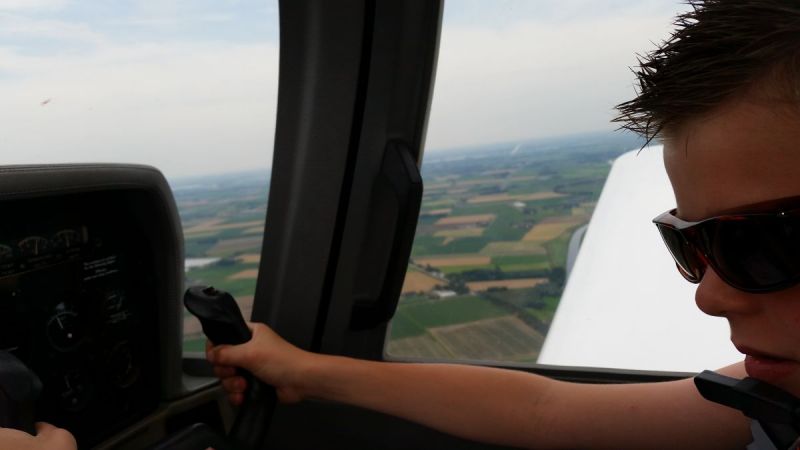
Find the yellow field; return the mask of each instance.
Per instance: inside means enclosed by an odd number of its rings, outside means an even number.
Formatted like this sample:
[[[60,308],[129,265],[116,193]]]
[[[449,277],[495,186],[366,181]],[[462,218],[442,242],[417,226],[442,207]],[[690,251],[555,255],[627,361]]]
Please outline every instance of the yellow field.
[[[190,227],[184,230],[184,234],[192,234],[208,232],[215,232],[229,229],[250,228],[257,226],[263,226],[264,221],[260,220],[241,222],[226,224],[219,224],[219,218]]]
[[[260,261],[260,254],[244,254],[236,257],[237,260],[243,263],[250,264],[255,263],[259,263]]]
[[[593,210],[596,205],[596,202],[585,202],[580,204],[576,207],[573,207],[571,212],[573,216],[586,216],[588,220],[588,218],[591,214]]]
[[[494,220],[496,216],[493,214],[480,214],[478,215],[454,216],[443,218],[438,221],[434,224],[438,226],[457,225],[464,225],[475,224],[488,223]]]
[[[581,216],[564,216],[545,219],[541,222],[535,225],[521,240],[526,241],[545,242],[554,239],[571,228],[585,221],[585,217]]]
[[[523,201],[531,201],[558,198],[566,195],[553,192],[538,192],[531,194],[524,194],[512,195],[505,193],[501,194],[483,195],[476,196],[468,199],[468,203],[474,204],[496,202]]]
[[[193,232],[197,231],[206,230],[211,227],[215,226],[223,222],[225,219],[216,218],[214,219],[206,220],[199,223],[194,224],[184,229],[185,233],[190,231]]]
[[[446,256],[422,258],[413,260],[418,264],[423,265],[429,265],[435,267],[462,266],[481,265],[486,265],[491,264],[491,257],[482,255],[459,255],[455,256]]]
[[[471,228],[451,229],[441,230],[436,232],[433,236],[440,237],[454,238],[467,237],[475,237],[480,236],[484,233],[484,228],[470,227]]]
[[[498,241],[487,244],[479,253],[483,255],[495,256],[514,255],[542,255],[547,253],[545,248],[538,242],[526,241]]]
[[[261,247],[262,236],[252,236],[248,237],[231,239],[221,240],[206,253],[211,256],[223,256],[231,252],[248,251],[257,250]]]
[[[228,280],[247,279],[253,279],[257,278],[258,274],[258,269],[247,269],[242,271],[241,271],[227,277]]]
[[[455,200],[451,199],[441,199],[436,201],[424,202],[421,207],[431,207],[448,206],[452,206],[455,202]]]
[[[404,281],[401,293],[404,294],[416,292],[427,292],[433,289],[438,285],[446,285],[447,281],[439,279],[424,273],[409,270]]]
[[[471,292],[482,292],[494,287],[504,287],[510,289],[530,288],[540,284],[546,283],[549,280],[546,278],[529,278],[525,279],[499,280],[491,281],[469,282],[465,283]]]

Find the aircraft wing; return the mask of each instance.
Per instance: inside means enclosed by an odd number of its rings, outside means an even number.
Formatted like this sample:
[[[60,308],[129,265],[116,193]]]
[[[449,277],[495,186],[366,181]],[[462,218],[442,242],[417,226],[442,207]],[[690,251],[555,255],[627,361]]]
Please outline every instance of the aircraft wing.
[[[694,300],[695,286],[685,281],[677,271],[651,219],[676,205],[662,161],[662,146],[656,146],[625,153],[614,162],[581,245],[538,361],[543,364],[689,372],[718,368],[742,360],[743,356],[735,350],[729,340],[729,330],[726,319],[705,316],[696,306]]]

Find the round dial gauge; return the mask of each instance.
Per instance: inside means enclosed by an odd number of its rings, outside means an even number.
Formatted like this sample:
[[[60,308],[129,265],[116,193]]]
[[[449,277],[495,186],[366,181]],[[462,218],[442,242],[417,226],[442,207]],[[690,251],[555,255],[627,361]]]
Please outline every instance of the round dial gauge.
[[[73,311],[64,310],[58,312],[48,320],[46,330],[48,339],[53,347],[58,350],[65,352],[73,350],[78,347],[85,336],[85,331],[77,313]]]
[[[64,410],[76,412],[85,408],[91,399],[91,386],[88,384],[86,375],[80,370],[70,370],[62,375],[58,381],[59,395],[58,393],[59,404]]]
[[[107,366],[110,372],[113,383],[119,387],[124,388],[130,386],[139,378],[140,370],[136,363],[135,358],[127,342],[119,342],[112,350],[107,362]]]
[[[31,236],[19,241],[18,246],[23,256],[28,257],[33,257],[38,256],[44,253],[48,250],[49,244],[48,240],[46,238],[39,236]]]
[[[65,229],[58,232],[54,235],[52,240],[53,244],[56,248],[62,249],[66,249],[78,246],[81,242],[80,234],[76,230],[72,229]]]
[[[0,245],[0,263],[4,263],[10,261],[14,259],[14,253],[13,248],[7,245]]]

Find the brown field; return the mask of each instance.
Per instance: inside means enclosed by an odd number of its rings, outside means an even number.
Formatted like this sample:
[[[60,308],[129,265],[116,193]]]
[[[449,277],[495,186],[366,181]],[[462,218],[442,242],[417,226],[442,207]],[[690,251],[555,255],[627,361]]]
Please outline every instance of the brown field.
[[[545,242],[556,238],[568,230],[586,221],[585,216],[562,216],[558,217],[548,218],[535,225],[522,239],[522,241],[528,241]]]
[[[505,175],[509,175],[514,172],[513,171],[508,169],[498,169],[494,170],[491,170],[482,172],[481,174],[487,176]]]
[[[211,232],[193,233],[192,234],[187,236],[188,235],[184,234],[186,239],[197,239],[201,238],[214,236],[218,233],[214,231]]]
[[[549,280],[546,278],[529,278],[525,279],[496,280],[492,281],[468,282],[465,285],[473,292],[482,292],[494,287],[504,287],[508,289],[513,289],[530,288],[540,284],[546,283]]]
[[[198,223],[194,223],[184,228],[184,233],[189,231],[193,232],[202,230],[206,230],[211,227],[221,224],[225,220],[220,218],[215,218],[213,219],[205,220]]]
[[[452,212],[452,208],[444,208],[442,209],[436,209],[422,212],[420,216],[436,216],[447,215],[451,213]]]
[[[237,256],[236,259],[241,262],[247,264],[259,263],[260,261],[260,254],[257,254],[254,253],[250,254],[245,254]]]
[[[523,241],[498,241],[487,244],[479,253],[483,255],[496,256],[538,255],[542,255],[547,253],[546,249],[539,242]]]
[[[207,252],[209,256],[223,256],[240,251],[259,249],[261,245],[262,236],[254,236],[248,237],[222,240],[216,244]]]
[[[451,189],[447,190],[447,194],[452,195],[456,195],[465,193],[469,191],[469,188],[457,188],[455,189]]]
[[[519,176],[517,177],[510,177],[505,180],[510,181],[529,181],[539,179],[542,177],[534,176]]]
[[[526,194],[512,195],[505,193],[501,194],[483,195],[476,196],[468,199],[468,203],[474,204],[481,203],[497,202],[520,201],[531,201],[558,198],[566,195],[553,192],[539,192],[531,194]]]
[[[424,334],[424,335],[391,340],[386,348],[386,352],[390,355],[398,357],[425,358],[446,359],[451,359],[455,356],[430,335]]]
[[[496,216],[493,214],[479,214],[477,215],[455,216],[443,218],[438,221],[434,224],[438,226],[461,225],[468,225],[473,224],[488,223],[494,220]]]
[[[415,263],[422,265],[430,265],[434,267],[462,266],[481,265],[491,264],[491,257],[482,255],[459,255],[453,256],[430,257],[417,259],[415,257]]]
[[[241,222],[226,224],[220,224],[220,219],[213,219],[213,220],[193,226],[184,230],[184,234],[191,234],[209,232],[213,231],[215,232],[229,229],[250,228],[257,226],[263,226],[264,221],[260,220]]]
[[[424,273],[409,270],[404,281],[401,293],[402,294],[417,292],[427,292],[433,289],[438,285],[446,285],[448,281],[439,279]]]
[[[428,330],[434,337],[436,341],[457,358],[494,361],[503,360],[531,360],[537,357],[544,339],[542,335],[515,316],[504,316],[497,318],[487,319],[456,325],[432,328]]]
[[[471,227],[469,228],[447,229],[437,231],[433,236],[440,237],[458,238],[463,237],[473,237],[482,236],[485,228]]]
[[[256,279],[258,275],[258,269],[246,269],[231,275],[227,277],[228,280],[247,279]]]

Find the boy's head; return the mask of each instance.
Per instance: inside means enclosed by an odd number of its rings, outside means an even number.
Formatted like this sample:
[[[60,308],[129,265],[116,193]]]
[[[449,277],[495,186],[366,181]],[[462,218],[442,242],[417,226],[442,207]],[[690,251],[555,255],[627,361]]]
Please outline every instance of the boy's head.
[[[786,250],[800,246],[800,215],[762,229],[760,219],[739,220],[743,214],[761,212],[773,218],[783,211],[800,208],[800,7],[800,0],[691,1],[694,10],[677,18],[677,32],[660,48],[643,59],[639,72],[640,96],[619,106],[623,127],[664,140],[664,161],[677,201],[674,222],[695,221],[721,216],[735,224],[722,236],[719,219],[675,234],[669,248],[683,250],[694,260],[689,263],[706,269],[695,281],[699,281],[695,299],[701,311],[728,319],[731,329],[731,340],[744,355],[747,373],[800,395],[800,296],[799,273],[786,284],[765,293],[749,292],[722,280],[727,266],[747,266],[743,281],[751,286],[757,278],[766,278],[786,267],[800,267],[799,257]],[[793,199],[776,204],[776,199]]]
[[[671,37],[654,51],[640,58],[640,66],[636,72],[638,80],[638,94],[635,99],[618,105],[619,116],[614,120],[621,123],[621,127],[641,134],[649,140],[678,128],[694,118],[704,115],[732,98],[753,95],[771,102],[796,105],[800,102],[800,2],[793,0],[689,0],[690,11],[679,16],[675,22],[676,28]]]

